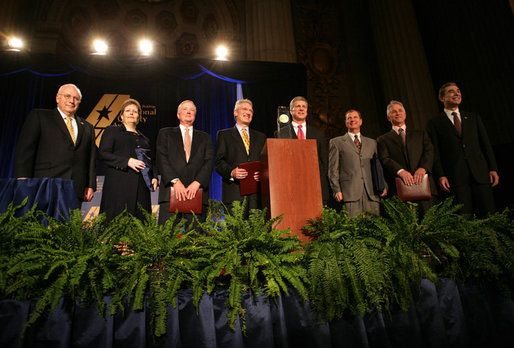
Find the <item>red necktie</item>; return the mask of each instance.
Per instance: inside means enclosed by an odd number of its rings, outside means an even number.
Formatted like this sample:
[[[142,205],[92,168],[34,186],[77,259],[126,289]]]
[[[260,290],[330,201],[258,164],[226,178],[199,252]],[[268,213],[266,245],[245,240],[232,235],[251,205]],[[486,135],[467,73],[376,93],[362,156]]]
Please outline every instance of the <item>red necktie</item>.
[[[358,138],[358,135],[355,135],[354,142],[354,143],[356,146],[359,152],[361,151],[361,143]]]
[[[302,129],[302,125],[298,125],[298,129],[297,136],[298,139],[305,139],[305,137],[304,133]]]
[[[462,133],[462,126],[461,121],[459,116],[456,112],[452,112],[452,114],[454,118],[454,125],[456,129],[460,136]]]

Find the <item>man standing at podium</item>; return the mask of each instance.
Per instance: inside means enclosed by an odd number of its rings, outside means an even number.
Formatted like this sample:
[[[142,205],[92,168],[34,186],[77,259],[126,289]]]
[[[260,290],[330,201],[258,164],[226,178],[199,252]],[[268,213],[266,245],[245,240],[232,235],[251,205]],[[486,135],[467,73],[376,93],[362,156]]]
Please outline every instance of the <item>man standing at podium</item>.
[[[371,168],[371,160],[373,156],[377,151],[377,144],[375,140],[362,136],[361,133],[362,119],[359,111],[351,109],[347,111],[345,116],[348,133],[330,140],[329,149],[329,179],[335,198],[338,202],[342,202],[344,207],[348,212],[350,216],[355,216],[363,212],[368,211],[379,213],[379,197],[374,191]],[[386,188],[379,196],[383,198],[388,193]]]
[[[239,182],[248,176],[248,172],[244,169],[238,167],[239,164],[247,162],[259,161],[261,152],[266,142],[266,135],[249,127],[253,117],[253,103],[247,99],[241,99],[235,102],[234,115],[236,126],[218,131],[217,136],[215,154],[215,169],[222,178],[222,201],[229,209],[233,201],[243,201],[244,197],[240,193],[240,189]],[[260,208],[258,193],[247,195],[247,209],[251,209]],[[254,179],[259,180],[258,173],[255,174]]]
[[[60,178],[73,180],[77,197],[81,201],[90,201],[93,197],[96,186],[96,169],[95,165],[96,153],[95,135],[93,126],[83,119],[75,115],[83,96],[78,87],[73,84],[65,84],[59,88],[56,97],[57,108],[52,110],[36,109],[32,110],[23,126],[19,138],[15,156],[14,171],[14,176],[19,179],[32,178]]]
[[[297,96],[290,101],[290,113],[292,117],[292,121],[290,125],[281,129],[279,138],[308,139],[315,139],[317,144],[318,159],[323,205],[328,204],[329,196],[329,187],[327,178],[328,170],[328,150],[327,141],[323,131],[313,126],[307,124],[306,121],[308,114],[308,104],[307,99],[301,96]]]
[[[201,220],[205,218],[208,204],[208,188],[212,172],[213,150],[212,139],[210,135],[206,133],[192,128],[196,117],[196,106],[191,100],[185,100],[178,105],[177,112],[177,117],[179,121],[179,126],[162,128],[158,134],[156,148],[156,160],[161,180],[161,187],[159,191],[159,224],[163,224],[175,213],[170,213],[170,190],[173,186],[175,196],[178,201],[195,198],[199,189],[203,187],[202,215],[198,218]],[[193,221],[193,215],[185,212],[184,217],[189,221]]]

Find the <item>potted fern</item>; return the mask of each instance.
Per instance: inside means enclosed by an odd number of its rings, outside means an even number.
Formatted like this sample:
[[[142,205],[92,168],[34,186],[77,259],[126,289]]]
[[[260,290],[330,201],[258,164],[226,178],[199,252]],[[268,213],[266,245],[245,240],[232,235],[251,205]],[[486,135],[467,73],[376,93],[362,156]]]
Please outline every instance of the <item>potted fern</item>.
[[[195,234],[191,226],[186,226],[186,220],[180,220],[175,213],[164,225],[158,225],[154,215],[145,212],[146,220],[142,221],[129,214],[121,214],[110,223],[108,229],[115,230],[113,234],[116,238],[115,258],[118,286],[113,293],[110,309],[111,314],[115,313],[118,308],[124,308],[124,301],[128,302],[134,311],[143,309],[145,297],[149,304],[151,315],[151,322],[153,333],[158,337],[166,332],[167,305],[176,306],[176,296],[179,290],[184,287],[193,287],[198,279],[197,275],[201,258],[195,257],[198,241],[190,236]]]
[[[105,234],[102,217],[91,221],[83,222],[81,212],[77,210],[71,212],[70,221],[62,222],[54,219],[41,212],[31,211],[19,220],[26,222],[21,225],[15,224],[10,226],[17,228],[12,234],[13,242],[21,246],[17,253],[12,256],[7,265],[7,275],[9,282],[5,288],[6,296],[18,299],[25,299],[38,296],[36,304],[27,321],[25,328],[34,323],[45,310],[50,310],[56,307],[61,297],[65,296],[86,301],[95,300],[101,313],[104,309],[103,294],[113,291],[116,277],[113,266],[107,262],[112,253],[112,246]],[[37,219],[42,216],[49,222],[47,227],[41,224]]]
[[[229,287],[229,296],[226,302],[228,309],[228,322],[233,329],[238,316],[243,322],[242,329],[244,333],[245,328],[244,319],[245,311],[241,304],[242,292],[247,291],[254,295],[262,293],[272,298],[280,295],[281,291],[288,293],[290,287],[299,291],[306,301],[307,297],[307,290],[305,286],[305,272],[301,262],[303,255],[299,238],[287,234],[291,231],[277,230],[272,227],[281,220],[277,217],[266,221],[266,210],[251,209],[248,219],[244,218],[245,202],[234,201],[231,211],[223,213],[226,208],[218,202],[211,201],[208,218],[200,225],[204,235],[198,237],[198,241],[202,246],[202,255],[207,261],[204,268],[199,272],[199,277],[209,294],[217,287]],[[198,303],[200,294],[196,294],[195,302]]]

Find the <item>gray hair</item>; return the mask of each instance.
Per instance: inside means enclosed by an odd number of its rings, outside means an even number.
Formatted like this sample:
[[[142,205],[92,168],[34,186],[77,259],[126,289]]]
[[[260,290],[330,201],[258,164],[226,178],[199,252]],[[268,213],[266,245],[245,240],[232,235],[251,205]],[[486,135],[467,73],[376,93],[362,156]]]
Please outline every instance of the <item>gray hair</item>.
[[[239,109],[240,104],[245,103],[247,103],[251,105],[253,109],[253,104],[251,100],[247,99],[240,99],[238,100],[237,100],[235,104],[234,111]]]
[[[405,111],[405,109],[404,105],[400,102],[395,100],[391,100],[389,104],[387,105],[386,112],[386,113],[389,118],[390,112],[390,110],[395,104],[400,105]]]
[[[80,97],[81,100],[82,98],[82,94],[79,88],[74,84],[68,83],[70,84],[65,84],[59,87],[57,94],[61,94],[63,88],[67,87],[71,87],[75,88],[78,93]]]
[[[196,113],[196,106],[193,101],[189,100],[185,100],[183,101],[178,105],[177,109],[177,113],[179,113],[180,109],[183,105],[183,104],[188,103],[192,103],[194,107],[195,115]]]
[[[291,100],[290,105],[290,110],[293,110],[294,108],[294,103],[297,101],[305,101],[307,105],[307,109],[308,107],[308,102],[306,98],[302,96],[299,96],[295,97]]]

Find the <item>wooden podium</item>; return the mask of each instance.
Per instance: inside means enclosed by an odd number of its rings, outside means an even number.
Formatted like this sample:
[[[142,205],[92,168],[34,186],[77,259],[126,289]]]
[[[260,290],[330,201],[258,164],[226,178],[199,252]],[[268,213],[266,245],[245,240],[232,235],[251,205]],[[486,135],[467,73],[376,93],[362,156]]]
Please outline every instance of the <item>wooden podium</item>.
[[[268,208],[271,218],[284,214],[282,222],[275,228],[282,229],[291,229],[303,242],[310,239],[301,232],[304,225],[308,224],[308,218],[320,218],[322,206],[322,198],[316,140],[312,139],[299,140],[295,139],[268,139],[261,153],[261,190],[263,206]]]

